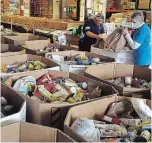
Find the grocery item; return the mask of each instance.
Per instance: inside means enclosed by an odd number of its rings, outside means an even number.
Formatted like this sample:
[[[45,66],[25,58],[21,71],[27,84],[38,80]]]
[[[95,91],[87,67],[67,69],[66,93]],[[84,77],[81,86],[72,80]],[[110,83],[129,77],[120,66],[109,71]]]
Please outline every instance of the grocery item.
[[[46,74],[36,79],[32,76],[23,77],[23,78],[17,80],[14,85],[13,88],[17,91],[24,95],[31,97],[34,101],[35,100],[39,102],[50,103],[61,103],[72,104],[78,102],[84,101],[92,98],[92,95],[94,95],[94,98],[98,98],[98,97],[102,96],[102,91],[99,86],[94,89],[96,90],[96,88],[99,88],[101,90],[98,90],[98,94],[95,93],[97,92],[91,93],[93,92],[88,92],[88,86],[87,82],[80,82],[78,83],[73,80],[69,78],[56,78],[54,77],[50,74]]]
[[[1,65],[1,68],[2,72],[7,73],[12,73],[23,72],[28,71],[39,70],[47,68],[47,65],[40,61],[27,61],[23,63],[17,63],[10,65]]]
[[[68,65],[89,65],[100,64],[105,63],[108,61],[102,60],[101,59],[97,57],[85,56],[81,56],[78,54],[71,56],[59,56],[63,59],[62,63],[63,62]],[[55,60],[57,60],[53,58],[53,55],[49,55],[48,58]],[[62,60],[58,61],[61,62],[61,61]]]
[[[1,118],[3,118],[16,113],[17,112],[16,109],[14,105],[10,105],[6,99],[6,97],[5,99],[2,95],[0,98],[1,102]]]
[[[129,77],[122,77],[124,78],[119,78],[107,80],[109,82],[117,85],[122,87],[135,88],[143,88],[144,89],[151,88],[151,82],[146,82],[148,81],[140,79]]]
[[[150,142],[151,134],[151,122],[152,124],[151,118],[145,119],[145,117],[140,115],[137,110],[135,106],[132,104],[135,104],[131,101],[124,99],[124,101],[120,101],[112,102],[107,108],[104,114],[99,118],[96,116],[94,117],[98,120],[94,120],[86,118],[79,118],[72,123],[71,127],[72,131],[76,132],[79,136],[83,138],[87,141],[96,142]],[[142,104],[138,104],[138,108],[140,109],[147,105],[144,103],[142,99],[131,98],[132,101],[136,100],[136,103],[139,103],[138,100],[141,100]],[[149,114],[151,113],[151,109],[146,109],[144,110],[148,110]],[[147,112],[145,111],[140,111],[143,112]],[[134,113],[138,112],[137,113],[137,114]]]

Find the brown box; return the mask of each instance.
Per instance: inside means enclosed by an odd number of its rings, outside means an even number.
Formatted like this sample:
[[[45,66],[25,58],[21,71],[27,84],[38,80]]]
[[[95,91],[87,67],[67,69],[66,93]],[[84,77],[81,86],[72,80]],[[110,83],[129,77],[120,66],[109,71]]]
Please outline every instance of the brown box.
[[[121,95],[126,94],[129,92],[134,92],[150,90],[151,89],[146,89],[132,88],[128,88],[124,87],[124,88],[119,86],[106,81],[107,80],[115,78],[128,77],[138,78],[141,79],[145,80],[149,82],[151,81],[151,69],[146,68],[137,66],[124,64],[111,63],[108,63],[100,65],[95,65],[88,67],[88,68],[85,72],[85,74],[86,76],[111,85],[115,87]]]
[[[36,78],[48,73],[52,74],[55,77],[68,77],[77,82],[85,82],[87,83],[89,88],[87,89],[91,92],[95,88],[98,86],[99,86],[102,88],[103,92],[103,96],[99,98],[95,98],[95,97],[89,100],[76,103],[72,104],[62,104],[44,103],[40,103],[34,100],[33,100],[27,96],[25,96],[25,97],[27,104],[27,121],[29,122],[47,126],[62,128],[63,127],[63,123],[67,112],[70,107],[80,104],[103,98],[106,96],[111,95],[117,95],[117,92],[113,87],[91,79],[89,79],[85,77],[70,73],[67,73],[59,71],[48,70],[46,71],[35,71],[26,73],[18,74],[12,76],[8,78],[5,82],[6,85],[13,86],[15,82],[15,81],[25,76],[33,76]]]
[[[84,104],[79,105],[71,108],[68,113],[65,120],[64,125],[64,132],[76,141],[79,142],[86,142],[86,140],[71,130],[71,126],[74,121],[80,118],[87,118],[97,120],[104,114],[109,104],[116,101],[121,101],[125,99],[125,100],[129,100],[132,98],[127,97],[113,96],[109,97],[111,96],[98,100]],[[144,100],[144,101],[151,109],[151,100]]]
[[[25,55],[18,55],[3,57],[1,57],[1,64],[4,65],[11,65],[17,63],[22,63],[27,61],[38,60],[44,63],[48,66],[49,69],[57,67],[59,67],[59,65],[52,61],[46,58],[40,56],[27,54],[23,54]]]
[[[80,37],[79,36],[75,36],[68,34],[66,34],[66,39],[67,45],[74,45],[78,46],[78,41],[79,43]]]
[[[113,58],[108,57],[101,55],[96,54],[88,52],[79,51],[75,51],[71,50],[72,51],[63,51],[48,53],[45,54],[46,58],[50,58],[51,55],[52,57],[51,61],[52,59],[53,61],[59,63],[57,64],[61,65],[61,70],[67,72],[68,72],[84,75],[84,71],[91,65],[80,65],[70,64],[66,64],[63,59],[65,59],[62,57],[71,57],[77,55],[78,55],[80,56],[78,57],[83,56],[81,57],[86,56],[94,58],[98,57],[102,62],[106,62],[108,63],[115,62],[115,59]]]
[[[6,56],[17,55],[26,54],[26,50],[24,48],[12,45],[5,44],[1,44],[1,57]]]
[[[49,53],[44,51],[43,52],[39,51],[38,50],[42,49],[43,51],[45,47],[48,46],[54,47],[61,48],[64,50],[78,50],[78,48],[76,48],[68,46],[56,44],[53,43],[44,45],[44,43],[42,44],[40,44],[35,47],[32,47],[32,49],[29,47],[30,48],[26,48],[26,44],[25,47],[27,54],[29,54],[41,56],[45,56],[46,53]]]
[[[25,35],[12,36],[14,37],[10,36],[6,36],[5,38],[6,44],[17,45],[22,45],[26,44],[29,48],[30,47],[36,46],[40,44],[44,44],[48,43],[48,38],[47,38],[40,36],[36,36],[29,34],[23,34]]]
[[[12,124],[2,127],[1,128],[1,141],[4,142],[75,142],[75,141],[65,134],[59,130],[57,129],[46,127],[38,125],[28,123],[24,122],[18,122],[13,124]]]

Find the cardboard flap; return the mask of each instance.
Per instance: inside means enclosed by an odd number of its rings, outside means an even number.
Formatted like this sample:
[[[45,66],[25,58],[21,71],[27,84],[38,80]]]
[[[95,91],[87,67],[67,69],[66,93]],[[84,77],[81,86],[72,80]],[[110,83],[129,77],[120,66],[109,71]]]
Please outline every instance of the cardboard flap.
[[[8,102],[10,104],[14,105],[16,108],[17,112],[19,112],[22,106],[25,101],[25,100],[22,96],[18,95],[20,94],[18,93],[12,88],[7,86],[8,85],[2,84],[1,85],[2,96],[4,96]]]
[[[1,127],[1,141],[4,142],[20,142],[20,123],[15,123],[13,124],[12,124]]]
[[[152,73],[151,69],[150,69],[143,67],[138,66],[134,66],[133,77],[136,78],[143,79],[149,82],[151,81],[151,73]]]
[[[14,55],[6,57],[1,57],[1,64],[7,65],[16,64],[14,63],[19,63],[27,61],[28,57],[26,54],[24,55]]]
[[[69,111],[66,117],[64,124],[68,126],[71,126],[72,124],[76,119],[83,118],[95,119],[95,117],[99,118],[102,114],[103,115],[106,110],[108,105],[112,102],[115,101],[116,97],[117,96],[114,96],[110,97],[112,96],[108,97],[98,100],[83,104],[76,106],[77,107],[72,107]]]
[[[51,55],[55,55],[64,56],[70,56],[71,54],[71,52],[69,51],[60,51],[58,52],[52,52]]]
[[[9,45],[7,44],[1,44],[1,50],[0,48],[1,51],[0,52],[3,53],[10,51],[9,50]]]
[[[59,66],[57,63],[49,59],[42,57],[41,58],[41,62],[46,63],[47,63],[48,68],[49,67],[52,67]]]
[[[94,65],[88,67],[86,71],[85,72],[86,74],[96,77],[100,79],[104,79],[102,80],[106,79],[110,79],[114,78],[114,75],[115,63],[110,63],[108,64]]]
[[[115,73],[114,78],[125,77],[132,77],[133,75],[133,73],[134,65],[120,64],[115,64],[115,70],[114,75]]]
[[[56,142],[75,142],[75,141],[65,134],[58,130],[57,133],[57,138]]]
[[[88,56],[96,58],[95,57],[101,58],[99,59],[107,62],[115,62],[115,59],[110,57],[105,56],[96,54],[95,53],[85,52],[86,54],[84,55]]]
[[[48,46],[48,40],[36,40],[34,41],[27,41],[25,42],[27,50],[28,49],[36,50],[43,49],[47,46]]]
[[[51,128],[38,125],[27,123],[21,123],[21,142],[54,142],[56,141],[57,131],[56,129]]]

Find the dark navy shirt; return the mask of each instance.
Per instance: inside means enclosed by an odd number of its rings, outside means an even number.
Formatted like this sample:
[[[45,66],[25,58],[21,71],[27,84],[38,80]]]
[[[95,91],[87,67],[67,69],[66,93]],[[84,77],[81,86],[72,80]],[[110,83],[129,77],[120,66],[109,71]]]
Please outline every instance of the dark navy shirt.
[[[84,24],[83,29],[84,37],[82,38],[84,41],[89,43],[92,44],[96,43],[97,39],[89,37],[86,35],[86,32],[90,31],[91,32],[98,35],[101,34],[105,33],[104,32],[104,30],[103,26],[100,26],[96,25],[92,19],[87,20]]]

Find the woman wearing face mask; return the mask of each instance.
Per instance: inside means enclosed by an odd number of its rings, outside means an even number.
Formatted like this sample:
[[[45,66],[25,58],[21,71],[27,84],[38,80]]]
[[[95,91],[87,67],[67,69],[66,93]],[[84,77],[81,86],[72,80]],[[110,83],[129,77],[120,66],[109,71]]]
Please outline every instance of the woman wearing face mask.
[[[80,39],[79,42],[78,46],[79,44],[79,51],[86,51],[90,52],[91,46],[92,45],[96,43],[97,41],[98,40],[102,38],[98,35],[101,34],[105,33],[104,32],[104,29],[102,25],[103,21],[103,19],[104,19],[102,14],[98,13],[100,14],[98,14],[94,16],[93,15],[90,17],[89,18],[84,24],[83,29],[83,35]]]
[[[134,50],[134,64],[137,65],[147,67],[151,65],[151,50],[150,39],[151,41],[150,29],[144,22],[144,15],[142,11],[137,11],[139,12],[136,12],[131,16],[132,20],[133,29],[135,29],[135,31],[133,35],[133,40],[130,36],[128,30],[124,28],[123,31],[130,47]]]

